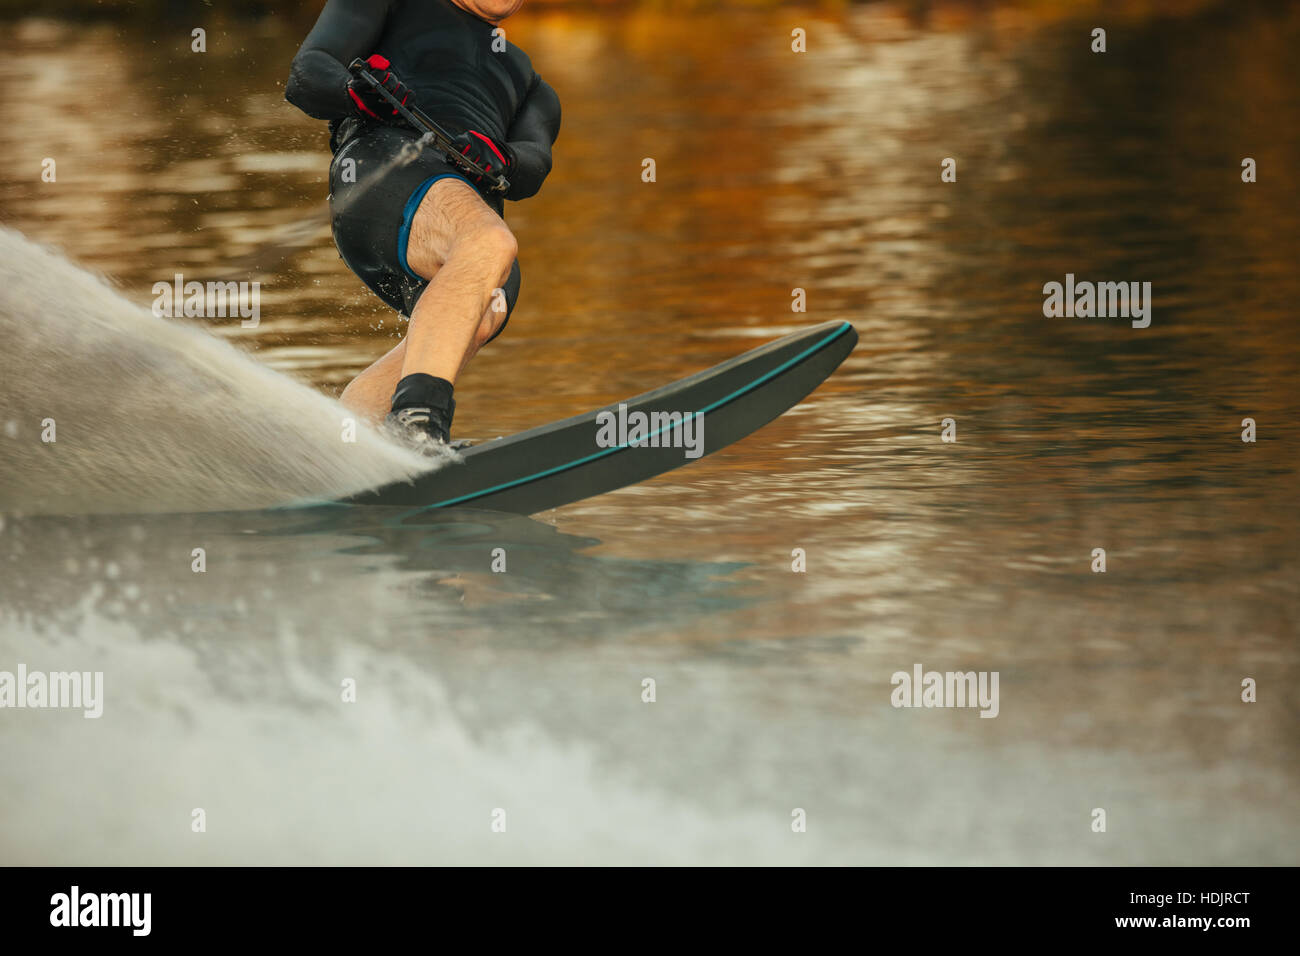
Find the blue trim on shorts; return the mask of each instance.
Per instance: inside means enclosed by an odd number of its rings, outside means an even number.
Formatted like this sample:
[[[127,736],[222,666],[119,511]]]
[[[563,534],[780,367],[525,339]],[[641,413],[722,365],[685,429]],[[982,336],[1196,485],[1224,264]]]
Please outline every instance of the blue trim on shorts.
[[[435,182],[447,178],[458,178],[473,187],[467,178],[457,173],[449,172],[431,177],[420,184],[408,199],[403,209],[402,218],[398,234],[397,256],[399,265],[407,275],[418,281],[425,281],[422,277],[411,270],[407,262],[407,252],[410,230],[413,218],[424,196]]]

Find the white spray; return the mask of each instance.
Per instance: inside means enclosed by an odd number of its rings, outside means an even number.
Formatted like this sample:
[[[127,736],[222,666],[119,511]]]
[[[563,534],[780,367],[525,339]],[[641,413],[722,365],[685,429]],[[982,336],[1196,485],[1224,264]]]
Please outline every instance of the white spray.
[[[129,302],[103,280],[11,230],[0,227],[0,513],[67,513],[243,510],[342,496],[429,470],[429,460],[388,443],[376,431],[357,422],[354,441],[346,441],[351,413],[337,402],[258,363],[203,330],[154,317],[148,309]]]

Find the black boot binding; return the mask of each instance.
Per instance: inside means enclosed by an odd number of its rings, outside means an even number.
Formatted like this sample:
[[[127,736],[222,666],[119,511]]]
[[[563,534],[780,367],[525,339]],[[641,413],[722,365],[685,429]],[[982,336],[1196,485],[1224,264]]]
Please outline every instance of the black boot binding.
[[[420,452],[433,455],[450,446],[450,430],[456,404],[452,396],[453,388],[447,380],[417,372],[401,379],[395,391],[389,415],[385,418],[385,426],[399,441]]]

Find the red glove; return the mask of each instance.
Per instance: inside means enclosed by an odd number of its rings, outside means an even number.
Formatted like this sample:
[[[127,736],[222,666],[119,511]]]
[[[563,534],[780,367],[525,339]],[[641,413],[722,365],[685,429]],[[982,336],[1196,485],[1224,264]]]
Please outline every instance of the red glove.
[[[489,137],[475,130],[469,130],[454,138],[453,144],[459,152],[490,173],[502,175],[512,167],[513,162],[508,145],[494,143]],[[479,176],[476,181],[483,179]]]
[[[404,122],[397,110],[374,88],[365,80],[355,75],[348,83],[348,92],[358,112],[365,116],[392,124],[400,124]],[[370,70],[380,81],[382,86],[405,105],[410,97],[410,90],[390,70],[390,62],[380,54],[373,54],[365,61]]]

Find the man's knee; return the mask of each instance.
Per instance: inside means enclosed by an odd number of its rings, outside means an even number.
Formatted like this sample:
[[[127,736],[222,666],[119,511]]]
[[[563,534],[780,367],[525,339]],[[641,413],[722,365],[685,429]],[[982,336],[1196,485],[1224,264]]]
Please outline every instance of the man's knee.
[[[476,348],[480,348],[493,338],[506,322],[506,316],[504,312],[497,312],[490,308],[481,320],[476,330],[474,343]]]
[[[468,256],[488,267],[502,280],[508,275],[516,258],[518,250],[518,243],[513,233],[503,221],[471,228],[456,244],[455,254]]]

